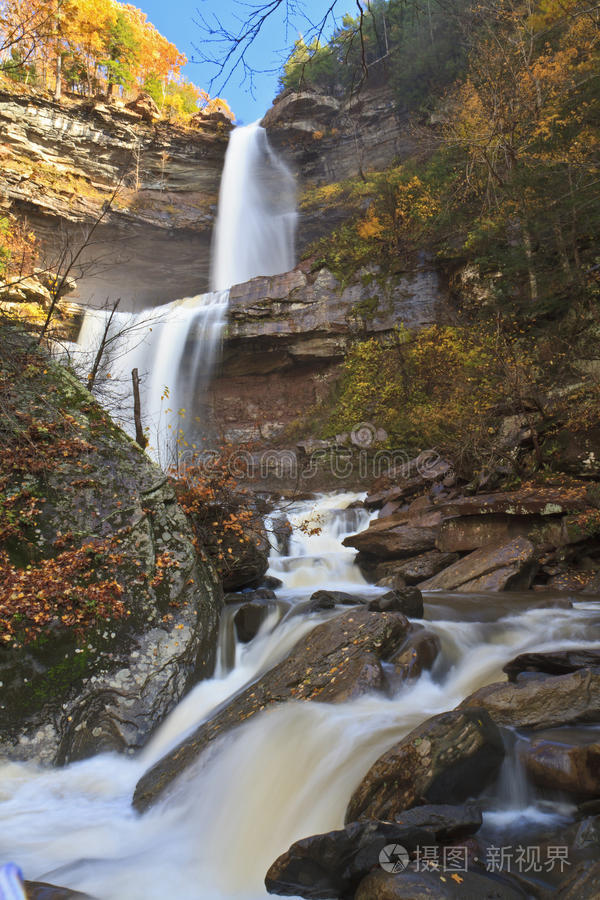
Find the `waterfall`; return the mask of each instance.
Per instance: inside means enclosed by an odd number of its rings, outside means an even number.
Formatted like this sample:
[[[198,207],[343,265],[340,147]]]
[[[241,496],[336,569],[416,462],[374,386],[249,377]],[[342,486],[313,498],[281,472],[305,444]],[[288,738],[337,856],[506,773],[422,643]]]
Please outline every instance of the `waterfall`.
[[[233,284],[240,284],[260,275],[275,275],[291,270],[295,264],[294,243],[297,216],[295,206],[295,181],[289,170],[270,147],[265,130],[255,123],[248,126],[235,129],[230,137],[220,189],[218,218],[215,230],[211,274],[211,288],[216,291],[228,290]]]
[[[87,309],[78,340],[78,352],[73,362],[84,375],[90,372],[102,340],[105,346],[96,382],[98,395],[122,426],[133,435],[131,372],[136,367],[142,380],[142,414],[151,452],[164,467],[177,460],[183,446],[195,449],[205,433],[208,391],[226,322],[230,287],[258,276],[278,274],[293,269],[296,218],[294,178],[269,145],[265,130],[256,123],[235,129],[230,136],[221,183],[211,265],[211,292],[135,313],[95,309]]]

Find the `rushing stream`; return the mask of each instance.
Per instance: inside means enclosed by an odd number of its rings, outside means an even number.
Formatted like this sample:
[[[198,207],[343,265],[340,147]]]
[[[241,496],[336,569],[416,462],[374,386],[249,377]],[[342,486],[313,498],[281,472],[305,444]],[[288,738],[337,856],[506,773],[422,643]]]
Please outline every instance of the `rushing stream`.
[[[297,505],[285,514],[298,522],[318,516],[321,534],[297,532],[286,555],[273,551],[270,571],[284,582],[276,597],[290,607],[281,619],[276,606],[254,641],[233,647],[234,667],[219,664],[215,677],[199,684],[169,716],[137,759],[107,754],[60,769],[40,769],[31,764],[6,763],[0,770],[0,858],[17,860],[28,876],[85,890],[100,900],[208,900],[265,898],[263,878],[271,862],[296,839],[341,826],[349,796],[373,761],[391,744],[429,716],[452,708],[472,691],[501,677],[501,666],[522,651],[600,645],[600,603],[575,603],[573,609],[530,609],[532,594],[471,595],[431,594],[426,598],[427,626],[438,634],[443,650],[433,670],[391,696],[370,695],[345,704],[290,703],[252,719],[207,749],[191,773],[158,804],[142,817],[131,809],[131,795],[141,774],[227,698],[282,659],[300,637],[333,612],[301,614],[300,605],[317,586],[366,594],[380,590],[366,584],[340,540],[369,517],[363,510],[346,508],[354,496],[340,493]],[[536,801],[524,782],[505,770],[487,819],[490,827],[561,817],[566,810]],[[231,630],[220,651],[234,638]]]

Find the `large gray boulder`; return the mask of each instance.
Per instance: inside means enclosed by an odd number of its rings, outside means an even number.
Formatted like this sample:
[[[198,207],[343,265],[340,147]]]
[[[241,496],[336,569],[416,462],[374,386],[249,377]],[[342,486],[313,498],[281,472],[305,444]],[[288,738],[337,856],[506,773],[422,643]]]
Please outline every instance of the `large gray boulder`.
[[[504,748],[500,732],[485,710],[478,708],[448,712],[429,719],[382,755],[372,766],[352,795],[346,813],[346,822],[366,819],[389,820],[414,806],[424,803],[459,803],[481,791],[497,773],[504,756]]]
[[[66,762],[104,750],[135,751],[196,680],[213,672],[221,596],[212,566],[194,546],[192,530],[164,473],[116,425],[70,371],[50,361],[34,342],[13,328],[3,327],[0,336],[4,381],[1,420],[3,439],[0,478],[18,504],[35,497],[38,508],[30,523],[3,531],[0,547],[4,554],[4,583],[0,587],[4,634],[0,649],[0,679],[3,683],[3,722],[0,752],[14,759],[35,758],[48,762]],[[21,598],[10,585],[18,578],[26,585],[42,572],[46,591]],[[106,587],[98,595],[87,589],[88,584]]]

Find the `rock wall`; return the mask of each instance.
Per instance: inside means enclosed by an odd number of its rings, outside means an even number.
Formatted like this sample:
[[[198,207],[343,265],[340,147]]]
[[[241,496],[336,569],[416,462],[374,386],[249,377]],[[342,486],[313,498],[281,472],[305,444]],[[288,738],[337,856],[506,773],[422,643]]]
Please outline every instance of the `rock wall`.
[[[326,268],[315,273],[302,266],[281,276],[257,278],[232,289],[220,371],[212,386],[213,412],[217,429],[228,438],[239,441],[261,438],[271,441],[281,438],[288,427],[326,397],[339,374],[340,365],[351,341],[371,335],[384,337],[401,323],[410,328],[419,328],[441,320],[447,315],[444,290],[432,265],[424,260],[417,270],[391,279],[382,277],[375,269],[361,271],[350,284],[342,286]]]
[[[0,206],[25,215],[36,230],[50,264],[69,246],[70,253],[80,247],[84,235],[120,184],[114,201],[94,234],[93,245],[85,251],[74,274],[80,286],[80,300],[99,303],[121,297],[124,305],[143,307],[207,290],[211,236],[229,127],[221,117],[206,117],[192,129],[148,122],[131,110],[87,100],[67,100],[57,103],[41,93],[18,94],[3,87],[0,91],[0,129],[3,139],[0,149]]]
[[[385,86],[370,88],[364,86],[355,96],[346,101],[310,91],[282,92],[262,121],[272,145],[286,160],[298,177],[300,194],[307,187],[326,184],[357,176],[369,170],[381,170],[415,153],[418,144],[409,130],[406,115],[399,111],[392,90]],[[344,211],[330,204],[326,210],[303,211],[299,222],[298,243],[300,253],[310,243],[328,232],[344,218]]]

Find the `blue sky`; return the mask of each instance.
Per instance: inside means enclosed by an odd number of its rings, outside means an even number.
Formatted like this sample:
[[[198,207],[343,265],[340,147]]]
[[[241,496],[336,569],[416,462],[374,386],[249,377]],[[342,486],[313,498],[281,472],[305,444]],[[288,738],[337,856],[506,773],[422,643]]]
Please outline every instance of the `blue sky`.
[[[262,117],[271,104],[273,98],[277,92],[278,74],[270,74],[264,70],[280,68],[287,55],[286,49],[292,46],[300,32],[308,33],[309,25],[299,12],[294,15],[292,26],[286,30],[283,12],[271,17],[253,48],[250,60],[253,66],[264,71],[256,76],[253,97],[248,84],[240,84],[241,76],[236,73],[220,93],[227,99],[239,122],[246,124]],[[207,20],[215,13],[230,27],[235,27],[235,17],[243,14],[244,2],[254,4],[260,0],[246,0],[238,5],[234,0],[148,0],[133,0],[134,4],[143,10],[157,29],[192,60],[197,56],[193,48],[202,42],[202,32],[196,23],[200,12]],[[199,86],[208,89],[209,81],[216,73],[211,66],[190,61],[183,71],[187,78]],[[304,0],[300,3],[288,0],[288,7],[301,5],[311,19],[319,19],[329,4],[324,0]],[[355,5],[351,0],[339,0],[338,4],[340,17],[348,9]],[[211,93],[216,93],[218,82]]]

